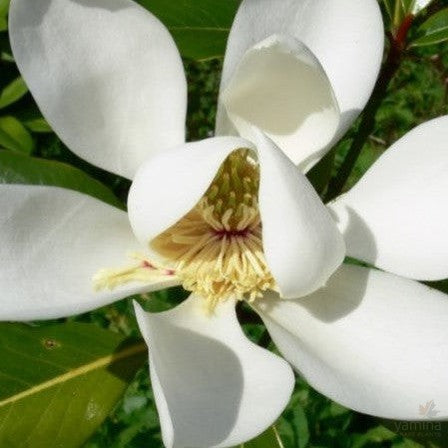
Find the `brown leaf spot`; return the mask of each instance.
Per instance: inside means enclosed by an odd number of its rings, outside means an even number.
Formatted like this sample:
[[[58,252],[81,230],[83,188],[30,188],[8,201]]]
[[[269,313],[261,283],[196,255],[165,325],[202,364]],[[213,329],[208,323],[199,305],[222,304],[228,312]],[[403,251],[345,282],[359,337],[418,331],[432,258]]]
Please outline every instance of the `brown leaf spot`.
[[[43,340],[42,341],[42,345],[48,350],[53,350],[60,347],[61,345],[61,343],[53,339],[45,339]]]

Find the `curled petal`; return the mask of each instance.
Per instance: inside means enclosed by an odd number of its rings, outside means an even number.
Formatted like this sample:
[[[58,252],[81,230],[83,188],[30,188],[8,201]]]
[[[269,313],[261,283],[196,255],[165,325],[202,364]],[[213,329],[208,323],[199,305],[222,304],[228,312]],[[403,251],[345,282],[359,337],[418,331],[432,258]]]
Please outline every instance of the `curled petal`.
[[[12,0],[9,23],[11,43],[16,62],[43,114],[66,145],[78,155],[93,164],[122,176],[132,178],[137,168],[148,155],[183,142],[186,110],[186,85],[181,59],[169,32],[152,14],[130,0]]]
[[[223,133],[230,122],[241,136],[253,140],[252,125],[262,129],[291,159],[305,170],[319,159],[333,140],[339,125],[340,113],[329,81],[321,65],[314,55],[305,45],[291,37],[277,35],[273,35],[252,48],[245,54],[228,86],[220,95],[221,107],[218,122],[219,132]]]
[[[149,160],[138,173],[131,188],[128,203],[130,220],[135,233],[141,242],[146,245],[156,237],[178,221],[195,206],[211,184],[221,164],[231,152],[241,148],[249,148],[257,154],[260,165],[260,180],[259,203],[263,232],[263,243],[267,262],[283,296],[295,297],[307,294],[322,286],[343,260],[345,253],[343,239],[329,213],[306,178],[272,141],[265,137],[260,131],[252,129],[257,145],[235,137],[219,137],[188,144],[165,152]],[[158,254],[149,248],[157,259]]]
[[[178,221],[194,207],[205,193],[215,177],[219,168],[229,154],[238,149],[245,148],[254,149],[254,145],[243,139],[232,137],[217,137],[183,145],[169,150],[149,159],[140,169],[133,182],[128,199],[129,218],[134,231],[139,240],[146,245],[153,239]]]
[[[251,82],[258,88],[258,92],[243,84],[248,102],[243,108],[251,108],[255,102],[259,110],[249,111],[245,118],[257,116],[266,126],[259,125],[264,132],[269,134],[290,157],[304,169],[310,168],[328,147],[345,133],[369,99],[377,78],[381,64],[384,44],[384,33],[381,15],[377,0],[311,0],[243,0],[234,22],[229,38],[223,71],[221,91],[225,98],[227,89],[236,85],[241,92],[242,88],[236,81],[241,79],[243,68],[246,82]],[[282,113],[283,122],[294,123],[295,133],[279,133],[279,125],[271,112],[278,109],[284,97],[288,106]],[[233,126],[223,105],[219,112],[217,132],[228,132]],[[272,66],[263,67],[263,73],[254,73],[256,65],[270,62],[276,62],[281,71]],[[305,117],[301,126],[296,120],[299,115]],[[299,105],[297,91],[303,95],[303,102]],[[301,148],[290,147],[296,141],[300,141]],[[335,101],[333,105],[330,90],[334,93]],[[340,111],[340,116],[335,115],[336,110]],[[275,128],[278,135],[271,132]],[[296,41],[294,45],[286,43]]]
[[[293,301],[285,301],[273,296],[260,303],[257,308],[279,350],[314,388],[336,401],[359,412],[391,419],[420,420],[428,418],[419,408],[434,398],[438,413],[432,417],[446,419],[448,415],[448,386],[446,374],[448,366],[448,296],[418,283],[389,274],[357,266],[344,265],[331,279],[325,288],[308,297]]]
[[[258,131],[257,144],[260,166],[260,184],[259,201],[261,217],[263,225],[263,244],[267,262],[279,287],[282,297],[291,298],[304,296],[323,286],[331,275],[343,262],[345,255],[345,248],[342,236],[337,229],[336,225],[309,181],[271,140]]]
[[[448,155],[446,144],[448,140],[448,117],[442,117],[426,123],[416,128],[393,145],[369,170],[353,188],[330,205],[339,223],[340,230],[344,235],[346,242],[348,255],[374,265],[384,270],[403,276],[420,280],[440,280],[448,277],[448,204],[446,198],[448,191]]]
[[[213,315],[207,313],[201,298],[193,296],[172,311],[156,314],[146,313],[136,304],[136,311],[139,325],[149,347],[151,379],[161,422],[164,443],[167,448],[179,447],[229,447],[237,445],[257,436],[276,420],[288,403],[294,384],[294,378],[290,366],[277,356],[251,343],[243,333],[237,320],[232,299],[218,306]]]

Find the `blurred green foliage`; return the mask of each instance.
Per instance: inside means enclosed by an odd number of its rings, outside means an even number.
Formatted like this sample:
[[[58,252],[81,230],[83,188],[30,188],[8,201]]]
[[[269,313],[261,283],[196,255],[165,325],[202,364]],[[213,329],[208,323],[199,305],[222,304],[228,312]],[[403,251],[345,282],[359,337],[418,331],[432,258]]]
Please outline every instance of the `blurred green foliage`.
[[[366,145],[346,187],[352,186],[381,154],[402,135],[421,122],[448,113],[448,49],[446,45],[416,48],[403,63],[378,114],[376,129]],[[7,37],[5,15],[8,1],[0,0],[0,93],[0,167],[1,171],[1,154],[9,151],[68,164],[102,182],[125,203],[129,182],[90,165],[69,151],[49,128],[20,79],[12,57]],[[396,448],[415,448],[421,445],[387,429],[377,419],[352,412],[332,402],[312,389],[303,381],[298,378],[296,390],[290,404],[276,426],[287,448],[339,448],[387,447]],[[138,374],[117,407],[84,448],[123,448],[162,447],[159,424],[149,381],[147,367]],[[213,135],[222,59],[202,61],[184,60],[189,85],[188,140],[196,140]],[[130,298],[116,304],[70,320],[89,322],[128,336],[137,336],[138,332]],[[173,306],[186,296],[179,288],[155,293],[139,299],[151,311],[166,309]],[[356,129],[356,124],[351,131],[334,149],[334,173],[342,162]],[[255,323],[244,329],[255,339],[261,334],[260,326]],[[425,446],[448,446],[441,434],[436,445]]]

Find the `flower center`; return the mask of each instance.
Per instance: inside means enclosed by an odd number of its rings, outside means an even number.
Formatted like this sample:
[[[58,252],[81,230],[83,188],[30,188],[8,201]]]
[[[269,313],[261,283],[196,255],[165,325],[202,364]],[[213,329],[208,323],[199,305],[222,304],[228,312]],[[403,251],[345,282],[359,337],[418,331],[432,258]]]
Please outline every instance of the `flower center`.
[[[173,226],[155,239],[150,246],[175,265],[176,273],[183,283],[184,288],[194,292],[207,299],[212,307],[220,300],[233,296],[242,299],[254,300],[265,290],[274,288],[274,281],[267,267],[262,246],[262,230],[257,198],[259,186],[259,168],[250,158],[248,150],[237,150],[228,157],[221,167],[211,186],[194,209]]]
[[[185,289],[196,293],[207,300],[208,305],[212,310],[220,300],[225,300],[231,297],[253,301],[268,289],[275,289],[275,282],[267,266],[263,251],[262,238],[262,227],[258,205],[259,175],[258,165],[250,158],[249,150],[241,149],[232,153],[221,166],[212,184],[196,206],[186,215],[150,243],[152,248],[162,256],[182,283]],[[145,269],[144,262],[154,267],[148,260],[144,260],[137,270],[139,277],[156,273]],[[159,274],[163,268],[157,268]],[[102,283],[107,286],[108,281]]]

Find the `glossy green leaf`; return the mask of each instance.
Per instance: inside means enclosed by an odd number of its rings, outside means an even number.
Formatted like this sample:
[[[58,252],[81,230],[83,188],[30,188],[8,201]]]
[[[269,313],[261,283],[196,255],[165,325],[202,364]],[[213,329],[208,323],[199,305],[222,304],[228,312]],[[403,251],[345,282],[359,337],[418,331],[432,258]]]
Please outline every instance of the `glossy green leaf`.
[[[281,440],[277,430],[273,425],[266,431],[258,437],[249,442],[242,444],[240,448],[285,448]]]
[[[30,105],[24,105],[18,109],[15,113],[16,118],[21,121],[22,124],[34,133],[52,133],[54,132],[49,124],[36,106],[34,104]]]
[[[436,44],[444,42],[448,40],[448,8],[445,8],[433,15],[420,26],[417,31],[417,38],[410,44],[415,47],[418,47]]]
[[[7,16],[10,0],[0,0],[0,33],[1,31],[5,31],[8,29]]]
[[[14,59],[12,55],[9,51],[1,51],[0,54],[0,61],[8,63],[15,63]]]
[[[391,26],[391,31],[396,32],[400,27],[408,16],[414,15],[422,9],[422,8],[418,6],[422,3],[422,0],[382,0],[386,14],[386,24]]]
[[[334,165],[334,160],[335,152],[332,150],[325,155],[307,174],[308,179],[319,194],[322,194],[325,190],[331,177],[332,172]]]
[[[395,8],[394,4],[395,4],[394,0],[383,0],[384,7],[386,11],[388,17],[391,22],[393,21],[394,17],[394,8]]]
[[[17,101],[25,95],[29,91],[22,77],[19,77],[14,80],[3,89],[0,93],[0,109],[4,108],[12,104]]]
[[[378,444],[380,442],[385,444],[389,441],[393,440],[396,434],[385,427],[380,425],[367,431],[366,433],[357,435],[354,436],[354,440],[352,448],[366,448],[372,446],[372,443]]]
[[[400,0],[402,8],[406,16],[406,14],[408,14],[412,13],[415,4],[415,0]]]
[[[395,0],[393,6],[393,27],[395,30],[399,28],[404,19],[405,15],[405,11],[403,8],[403,4],[401,0]]]
[[[36,327],[14,324],[0,324],[0,431],[0,447],[11,448],[59,447],[78,448],[100,425],[123,394],[128,384],[147,358],[147,346],[141,341],[130,343],[116,334],[99,328],[91,324],[71,323],[44,327]]]
[[[310,435],[309,431],[308,422],[305,412],[302,406],[296,405],[292,411],[292,423],[296,429],[297,435],[298,448],[305,448],[309,441]]]
[[[239,4],[239,0],[179,0],[168,2],[164,0],[138,0],[141,4],[157,16],[168,28],[175,40],[183,57],[199,60],[209,59],[223,56],[229,31],[235,14]]]
[[[24,125],[33,132],[38,133],[52,133],[53,131],[52,129],[46,120],[42,117],[39,117],[35,118],[29,119],[23,122]]]
[[[6,17],[9,9],[10,0],[0,0],[0,17]]]
[[[0,117],[0,147],[14,151],[30,154],[34,147],[34,142],[29,132],[20,121],[18,121],[15,117],[9,116]]]
[[[98,181],[92,178],[79,169],[60,162],[35,158],[8,151],[0,151],[0,183],[42,185],[47,185],[61,187],[78,191],[95,197],[117,207],[122,208],[123,205],[108,188]]]

